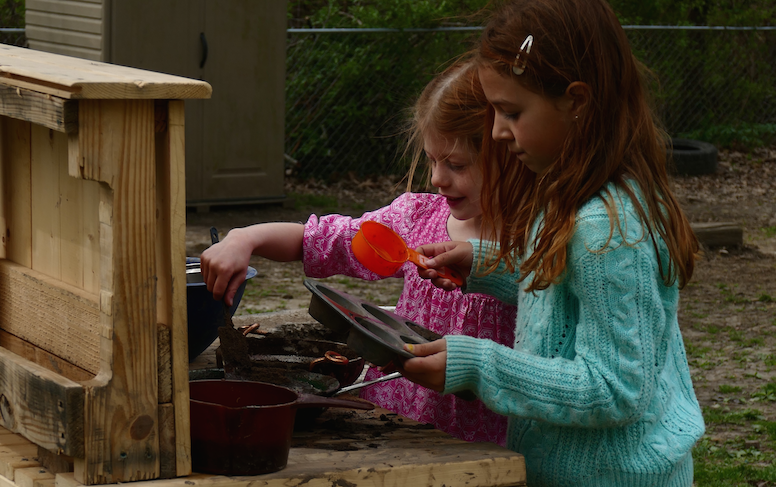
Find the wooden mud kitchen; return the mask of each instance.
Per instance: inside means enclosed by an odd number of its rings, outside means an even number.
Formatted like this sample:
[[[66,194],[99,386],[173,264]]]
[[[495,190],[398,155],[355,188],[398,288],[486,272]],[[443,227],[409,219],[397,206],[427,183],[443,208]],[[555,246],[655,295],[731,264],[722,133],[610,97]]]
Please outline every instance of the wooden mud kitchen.
[[[523,456],[491,444],[466,443],[385,411],[325,410],[312,429],[294,436],[287,467],[271,474],[239,477],[197,473],[191,459],[190,411],[186,305],[184,99],[208,99],[212,87],[202,81],[9,46],[0,46],[0,418],[0,487],[70,487],[131,482],[150,487],[223,486],[383,486],[446,485],[489,486],[526,485]],[[339,425],[347,424],[353,435],[343,440]],[[339,430],[340,440],[330,439]]]

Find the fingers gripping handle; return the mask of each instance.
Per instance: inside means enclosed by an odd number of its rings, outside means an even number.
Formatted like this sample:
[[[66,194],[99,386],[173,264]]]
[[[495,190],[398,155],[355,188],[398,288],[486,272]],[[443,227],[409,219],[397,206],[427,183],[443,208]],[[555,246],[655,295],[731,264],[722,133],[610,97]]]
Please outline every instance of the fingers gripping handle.
[[[460,287],[464,285],[464,280],[461,274],[453,269],[450,269],[446,267],[440,267],[442,268],[435,269],[441,278],[448,279]],[[431,268],[426,264],[429,258],[408,247],[409,259],[418,266],[427,269]]]

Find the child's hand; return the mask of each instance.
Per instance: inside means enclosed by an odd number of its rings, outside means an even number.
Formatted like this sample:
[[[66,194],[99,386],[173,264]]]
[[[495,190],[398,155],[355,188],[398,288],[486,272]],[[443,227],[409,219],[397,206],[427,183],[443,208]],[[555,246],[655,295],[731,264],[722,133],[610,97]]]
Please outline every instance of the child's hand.
[[[415,249],[420,253],[432,259],[426,262],[430,269],[419,269],[419,273],[420,277],[431,280],[434,285],[443,289],[450,290],[456,289],[458,286],[448,279],[442,278],[435,269],[445,267],[455,269],[465,278],[469,275],[473,260],[473,248],[472,244],[468,242],[451,241],[424,245]]]
[[[201,255],[200,267],[203,279],[208,289],[213,295],[214,299],[219,300],[223,297],[226,305],[232,306],[234,297],[240,285],[244,282],[253,248],[250,242],[241,237],[240,229],[234,229],[220,242],[215,244],[204,251]]]
[[[429,343],[421,344],[411,344],[405,345],[405,349],[416,355],[416,358],[408,359],[401,365],[397,367],[404,377],[420,385],[436,391],[440,392],[444,389],[446,365],[446,342],[443,338]]]

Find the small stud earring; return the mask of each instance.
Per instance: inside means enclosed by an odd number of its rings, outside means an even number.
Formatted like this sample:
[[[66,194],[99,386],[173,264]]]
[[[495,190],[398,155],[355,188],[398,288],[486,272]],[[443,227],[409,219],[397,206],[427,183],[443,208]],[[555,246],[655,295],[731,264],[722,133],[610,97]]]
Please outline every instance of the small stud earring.
[[[577,120],[579,119],[579,115],[575,115],[574,119]]]

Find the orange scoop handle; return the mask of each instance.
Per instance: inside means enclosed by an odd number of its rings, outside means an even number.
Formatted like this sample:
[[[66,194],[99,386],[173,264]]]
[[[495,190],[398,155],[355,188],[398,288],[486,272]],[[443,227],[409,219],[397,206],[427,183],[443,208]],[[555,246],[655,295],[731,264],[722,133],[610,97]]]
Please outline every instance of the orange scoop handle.
[[[454,270],[443,267],[436,270],[440,277],[447,279],[451,281],[460,287],[463,286],[464,280],[461,274]],[[409,260],[418,266],[424,269],[431,269],[426,263],[429,259],[429,258],[408,247],[407,246],[408,256],[408,260]]]

